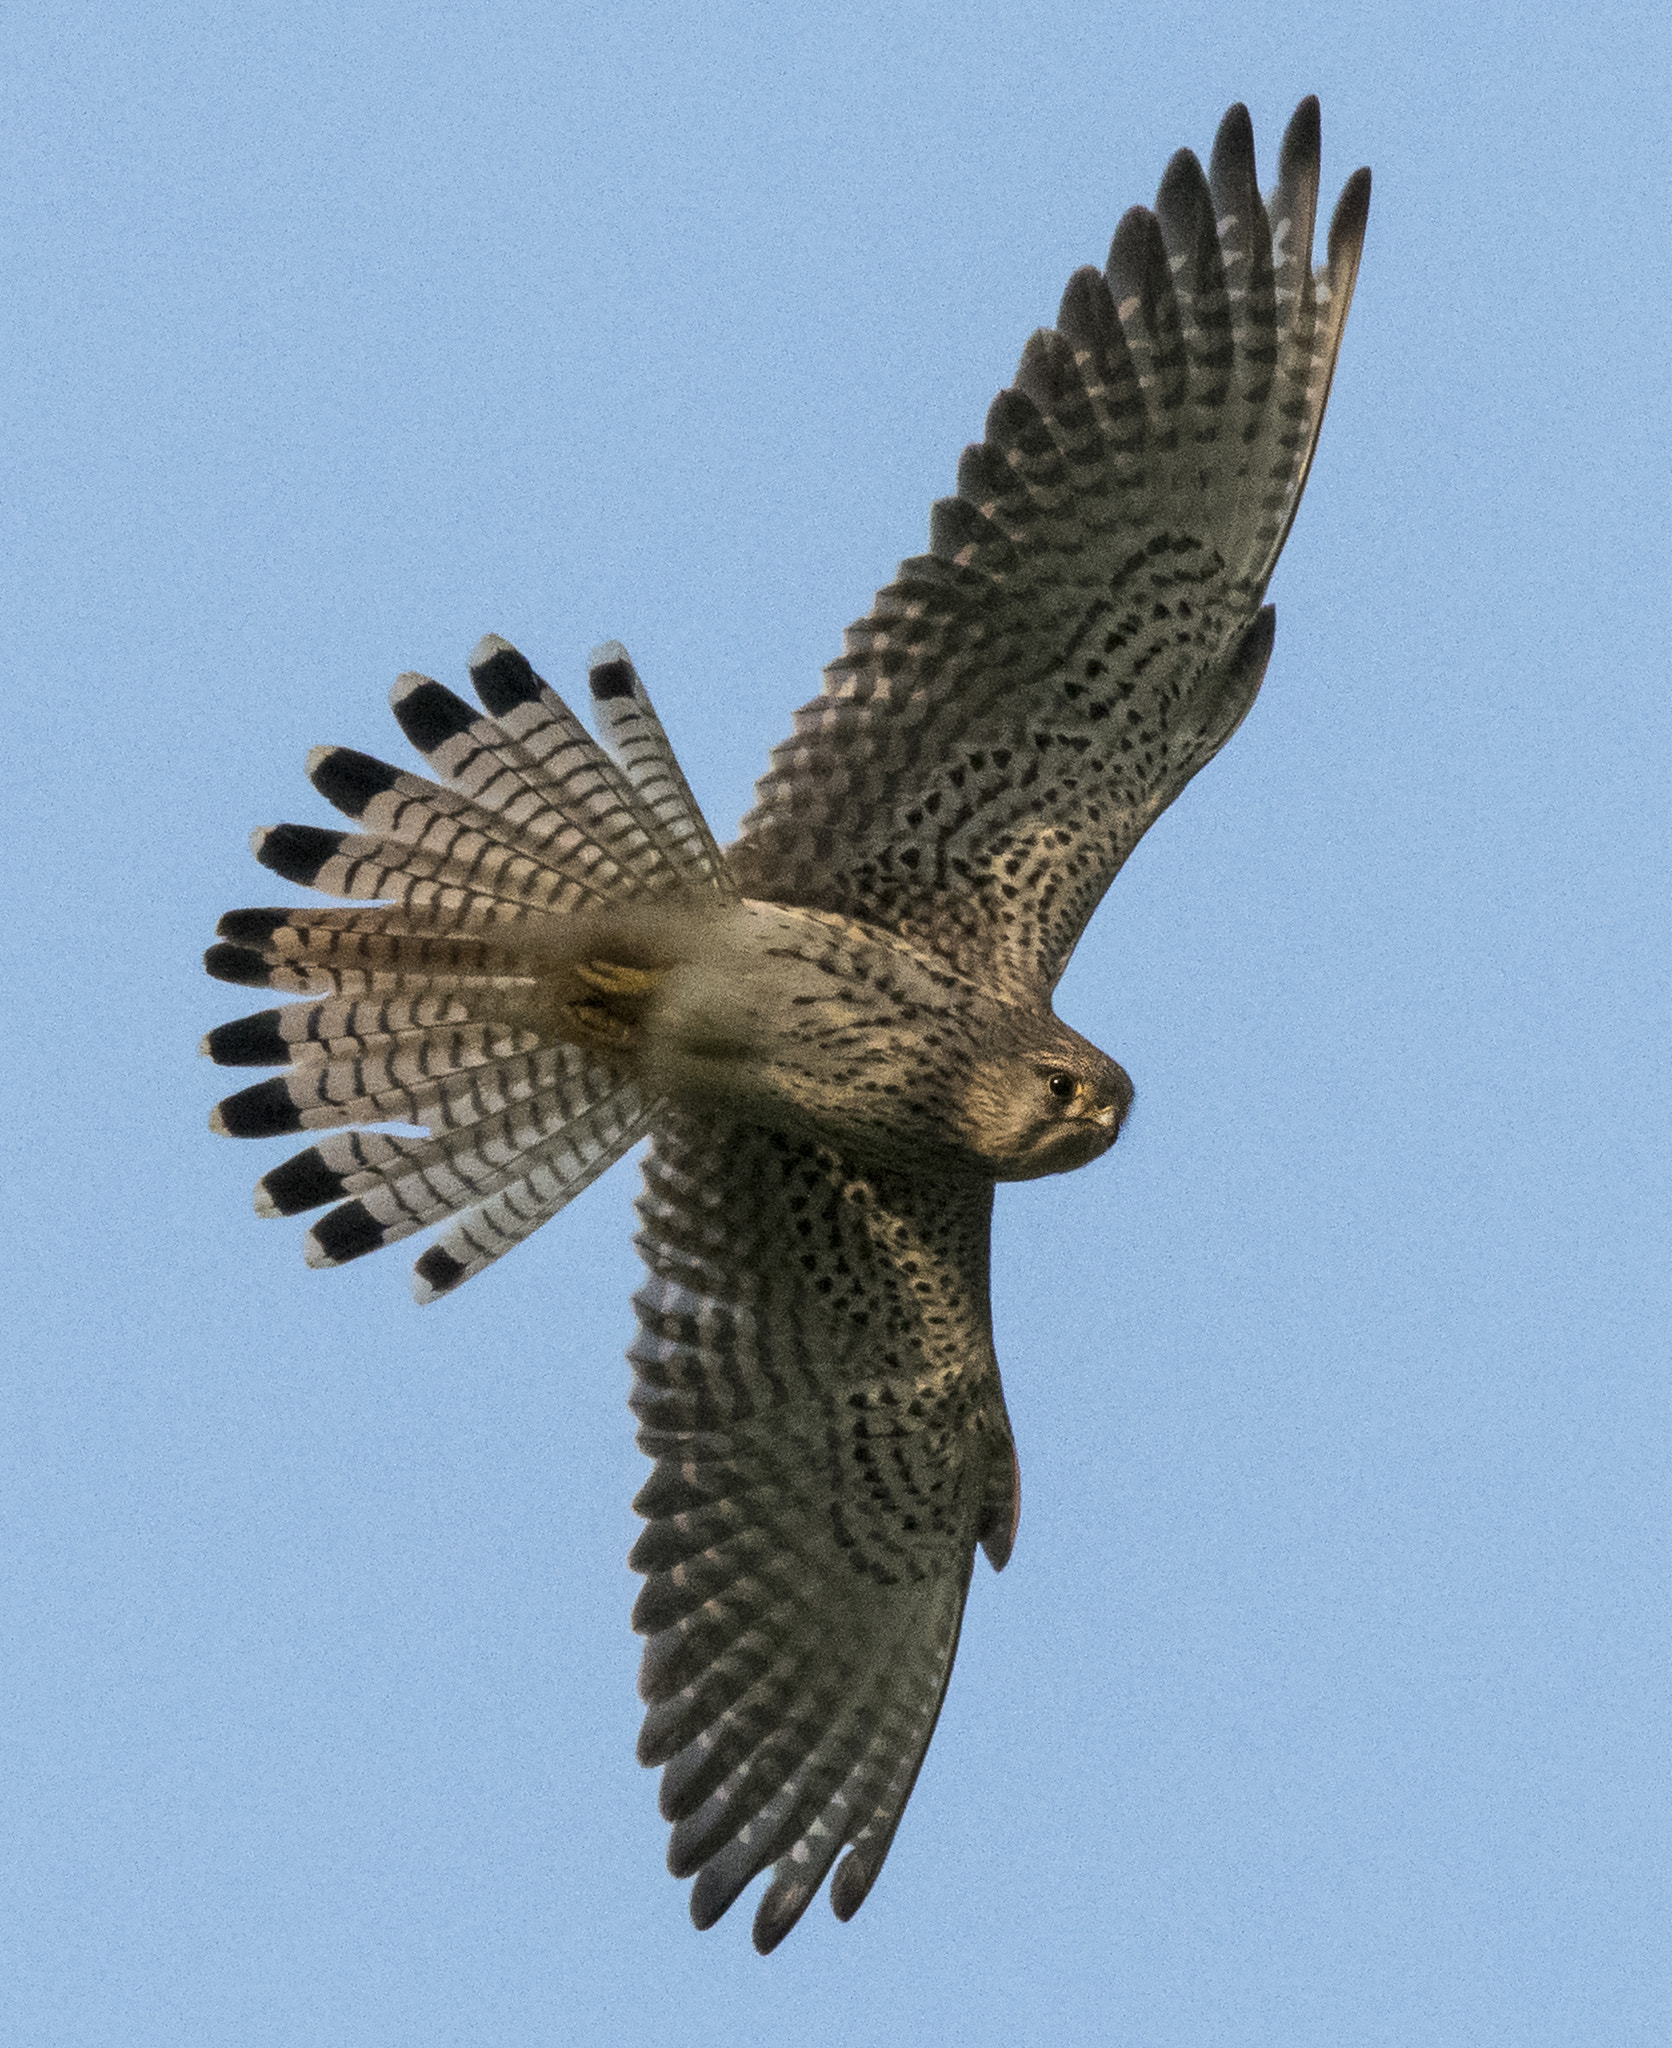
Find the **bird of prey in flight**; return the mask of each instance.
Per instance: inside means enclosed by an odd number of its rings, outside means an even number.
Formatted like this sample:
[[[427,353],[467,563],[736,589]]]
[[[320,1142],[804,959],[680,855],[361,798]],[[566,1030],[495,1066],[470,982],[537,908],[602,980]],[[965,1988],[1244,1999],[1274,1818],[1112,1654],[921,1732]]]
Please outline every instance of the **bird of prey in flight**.
[[[716,846],[626,650],[612,641],[590,658],[595,739],[513,646],[489,636],[469,661],[480,711],[429,678],[402,675],[392,706],[429,777],[339,747],[315,750],[307,773],[353,830],[282,824],[254,835],[265,868],[347,904],[237,910],[221,921],[209,973],[296,999],[210,1031],[204,1048],[217,1063],[283,1069],[221,1102],[212,1125],[233,1137],[320,1134],[257,1184],[262,1215],[324,1210],[305,1238],[309,1264],[330,1267],[445,1222],[415,1266],[420,1300],[450,1293],[519,1243],[639,1140],[647,1137],[632,1405],[653,1471],[637,1499],[643,1762],[660,1768],[671,1863],[705,1928],[768,1868],[753,1933],[763,1953],[788,1933],[831,1868],[834,1912],[851,1917],[879,1874],[930,1740],[950,1674],[977,1546],[1001,1569],[1016,1535],[1020,1477],[989,1324],[989,1231],[995,1184],[1078,1168],[1113,1146],[1133,1097],[1126,1072],[1053,1014],[1052,993],[1093,910],[1142,834],[1237,730],[1265,675],[1275,623],[1263,596],[1309,474],[1361,252],[1370,173],[1348,179],[1317,271],[1311,267],[1321,128],[1308,98],[1284,134],[1275,191],[1262,203],[1247,110],[1226,113],[1206,173],[1188,150],[1171,159],[1154,204],[1120,220],[1105,267],[1078,270],[930,516],[928,552],[902,562],[778,747],[734,845]]]

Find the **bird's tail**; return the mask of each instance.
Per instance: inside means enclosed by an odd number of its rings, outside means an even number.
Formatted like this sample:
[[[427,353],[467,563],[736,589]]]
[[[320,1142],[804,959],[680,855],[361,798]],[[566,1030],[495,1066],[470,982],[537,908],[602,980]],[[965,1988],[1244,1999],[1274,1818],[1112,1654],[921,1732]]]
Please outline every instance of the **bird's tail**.
[[[460,1220],[417,1261],[415,1290],[422,1301],[454,1289],[551,1217],[639,1138],[657,1106],[612,1047],[610,993],[634,969],[587,967],[588,935],[648,904],[714,906],[734,899],[735,887],[631,662],[616,642],[594,651],[589,675],[601,740],[594,740],[519,652],[490,635],[469,663],[485,716],[431,679],[406,674],[391,695],[403,732],[443,779],[433,782],[345,748],[317,748],[307,762],[313,785],[361,829],[344,833],[284,824],[254,834],[256,858],[284,878],[366,906],[237,910],[222,919],[204,964],[219,979],[305,998],[211,1030],[201,1048],[218,1064],[286,1070],[226,1098],[211,1115],[212,1129],[237,1137],[338,1130],[261,1178],[257,1212],[285,1216],[332,1204],[305,1240],[310,1265],[337,1265],[452,1216]],[[421,1127],[424,1137],[345,1127],[392,1123]]]

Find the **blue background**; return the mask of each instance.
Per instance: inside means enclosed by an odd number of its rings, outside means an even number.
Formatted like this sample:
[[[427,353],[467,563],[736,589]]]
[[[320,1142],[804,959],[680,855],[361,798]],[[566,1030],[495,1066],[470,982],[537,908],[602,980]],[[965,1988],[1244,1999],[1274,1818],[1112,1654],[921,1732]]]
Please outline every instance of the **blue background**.
[[[7,1371],[0,1505],[4,1611],[0,2034],[23,2043],[707,2043],[1636,2044],[1666,2039],[1667,261],[1663,51],[1643,7],[916,4],[804,9],[654,6],[170,6],[17,6],[3,31],[5,866]],[[253,824],[331,818],[300,778],[304,749],[331,740],[408,760],[383,695],[407,666],[458,685],[478,634],[503,631],[572,694],[594,641],[629,644],[722,837],[851,619],[925,530],[1024,339],[1183,142],[1205,154],[1228,101],[1250,102],[1269,186],[1282,124],[1304,91],[1323,97],[1327,206],[1355,164],[1376,170],[1368,248],[1318,465],[1276,584],[1278,647],[1258,710],[1131,860],[1072,966],[1059,1007],[1136,1077],[1138,1110],[1107,1162],[999,1197],[995,1311],[1026,1492],[1014,1565],[978,1575],[946,1714],[882,1882],[848,1929],[821,1902],[769,1963],[748,1950],[746,1910],[696,1936],[635,1741],[630,1499],[643,1473],[625,1409],[632,1165],[458,1298],[418,1311],[401,1253],[310,1275],[295,1226],[256,1222],[249,1186],[282,1152],[211,1139],[197,1035],[241,1006],[195,965],[220,910],[281,895],[243,851]]]

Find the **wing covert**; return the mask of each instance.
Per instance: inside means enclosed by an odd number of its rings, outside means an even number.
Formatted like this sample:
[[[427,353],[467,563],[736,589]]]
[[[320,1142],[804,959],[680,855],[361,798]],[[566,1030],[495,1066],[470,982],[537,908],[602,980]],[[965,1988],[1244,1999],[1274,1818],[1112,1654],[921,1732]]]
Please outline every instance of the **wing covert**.
[[[1068,283],[1056,329],[1036,333],[959,468],[957,494],[933,507],[929,553],[902,563],[780,746],[729,858],[745,894],[842,912],[903,931],[1031,999],[1054,987],[1092,911],[1141,834],[1233,733],[1257,692],[1273,637],[1262,597],[1306,483],[1357,269],[1369,199],[1369,172],[1355,172],[1337,205],[1324,266],[1310,265],[1319,171],[1318,102],[1306,100],[1285,133],[1276,192],[1261,204],[1247,109],[1233,106],[1221,125],[1208,175],[1187,150],[1169,164],[1152,211],[1136,207],[1120,221],[1104,271],[1082,270]]]
[[[640,1329],[631,1349],[641,1444],[657,1465],[634,1506],[648,1521],[631,1561],[646,1576],[633,1623],[648,1639],[639,1686],[647,1704],[639,1756],[664,1770],[661,1795],[675,1876],[694,1875],[692,1918],[708,1927],[762,1869],[774,1868],[755,1920],[755,1945],[768,1951],[789,1931],[844,1848],[831,1899],[842,1919],[858,1909],[880,1870],[935,1725],[954,1656],[977,1541],[1002,1566],[1014,1528],[1015,1459],[991,1342],[987,1286],[991,1183],[919,1185],[891,1176],[862,1177],[824,1148],[734,1122],[671,1114],[658,1123],[640,1206],[648,1281],[635,1300]]]

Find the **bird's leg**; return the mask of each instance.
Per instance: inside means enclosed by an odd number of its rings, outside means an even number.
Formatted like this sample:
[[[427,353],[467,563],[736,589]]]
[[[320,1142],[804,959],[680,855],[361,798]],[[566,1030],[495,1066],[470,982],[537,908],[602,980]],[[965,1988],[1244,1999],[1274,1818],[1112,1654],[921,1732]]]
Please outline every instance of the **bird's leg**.
[[[573,971],[577,979],[596,994],[564,1005],[567,1038],[603,1053],[617,1055],[632,1050],[640,1041],[645,1012],[667,970],[638,968],[605,959],[574,963]]]
[[[576,964],[575,971],[578,977],[606,997],[645,997],[653,991],[661,978],[662,971],[636,968],[605,960],[595,960]]]

